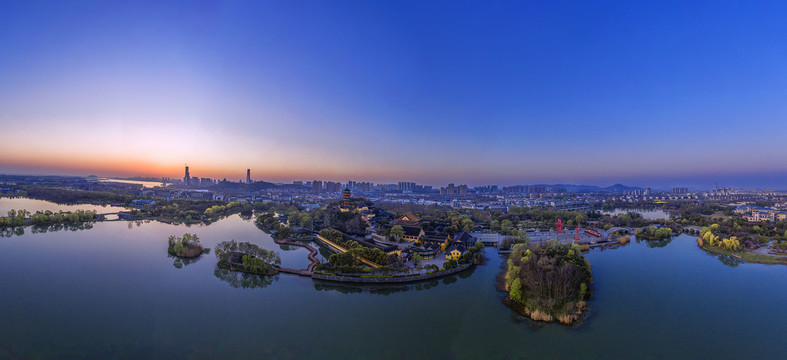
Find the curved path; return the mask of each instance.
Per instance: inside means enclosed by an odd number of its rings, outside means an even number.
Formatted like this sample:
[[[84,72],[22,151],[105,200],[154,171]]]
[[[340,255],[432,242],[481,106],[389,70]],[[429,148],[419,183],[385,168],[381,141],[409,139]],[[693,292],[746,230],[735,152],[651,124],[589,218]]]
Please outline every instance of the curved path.
[[[302,270],[287,268],[277,267],[280,272],[290,273],[298,275],[312,277],[313,269],[319,262],[316,257],[317,253],[317,250],[307,244],[302,243],[293,241],[288,239],[284,239],[278,240],[274,239],[274,243],[275,242],[279,244],[284,244],[304,247],[311,251],[308,257],[311,262],[306,270]]]

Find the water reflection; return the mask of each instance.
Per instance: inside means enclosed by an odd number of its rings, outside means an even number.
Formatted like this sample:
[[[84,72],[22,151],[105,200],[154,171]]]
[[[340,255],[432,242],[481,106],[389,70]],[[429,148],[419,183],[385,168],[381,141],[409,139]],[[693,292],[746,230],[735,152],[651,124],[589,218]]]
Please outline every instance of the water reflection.
[[[16,227],[14,228],[8,228],[0,229],[0,237],[7,237],[9,238],[13,236],[21,236],[25,234],[24,228],[22,227]]]
[[[665,247],[672,242],[673,238],[672,236],[659,240],[652,240],[648,239],[636,238],[636,242],[638,243],[643,242],[650,248],[661,248]]]
[[[730,267],[736,267],[743,263],[743,260],[730,255],[726,255],[722,254],[718,256],[718,260],[723,264]]]
[[[173,262],[173,266],[178,269],[180,269],[185,266],[188,266],[197,262],[204,256],[200,256],[202,255],[192,258],[181,258],[176,256],[168,255],[168,257],[176,259]]]
[[[364,292],[377,295],[386,295],[414,290],[418,291],[431,289],[441,285],[450,285],[458,282],[459,279],[465,279],[470,277],[476,269],[472,268],[462,272],[439,278],[413,283],[387,284],[367,284],[345,283],[320,280],[314,280],[314,289],[318,291],[336,291],[345,294],[349,294],[353,293],[360,294]]]
[[[216,267],[214,271],[214,276],[222,281],[226,282],[231,286],[235,288],[242,288],[246,289],[259,288],[263,288],[267,287],[276,281],[278,281],[280,275],[268,276],[262,276],[241,272],[233,271]]]
[[[65,231],[76,231],[89,230],[94,227],[94,223],[90,222],[76,224],[64,223],[44,225],[34,225],[29,227],[31,234],[41,234],[50,232]],[[25,227],[16,227],[10,228],[0,229],[0,237],[4,237],[21,236],[25,234]]]

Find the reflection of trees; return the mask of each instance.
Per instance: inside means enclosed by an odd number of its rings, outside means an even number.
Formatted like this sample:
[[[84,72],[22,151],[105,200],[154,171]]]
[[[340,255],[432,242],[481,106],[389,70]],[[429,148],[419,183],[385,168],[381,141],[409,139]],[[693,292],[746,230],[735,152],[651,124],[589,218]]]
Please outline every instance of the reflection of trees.
[[[447,285],[450,284],[456,283],[458,279],[457,276],[453,275],[449,276],[447,276],[443,278],[442,279],[443,284]]]
[[[672,242],[673,238],[672,236],[659,240],[651,240],[638,237],[635,238],[637,243],[644,242],[645,242],[648,247],[651,248],[661,248],[665,247]]]
[[[315,290],[320,291],[337,291],[344,294],[355,293],[360,293],[364,292],[363,286],[354,286],[346,284],[340,283],[332,283],[317,281],[315,281],[314,286]]]
[[[92,229],[94,225],[92,222],[86,222],[75,224],[67,223],[60,223],[44,225],[35,225],[29,227],[32,234],[38,234],[50,232],[65,231],[79,231]],[[16,227],[14,228],[8,228],[0,230],[0,237],[4,237],[21,236],[25,234],[25,229],[22,227]]]
[[[730,267],[736,267],[743,263],[743,260],[737,258],[730,255],[726,255],[722,254],[718,256],[718,260],[723,264]]]
[[[286,251],[295,250],[296,247],[294,247],[288,244],[278,244],[281,250]]]
[[[315,280],[314,288],[318,291],[337,291],[345,294],[369,292],[373,294],[386,296],[391,294],[408,291],[414,285],[402,284],[356,284],[332,282]]]
[[[167,256],[175,259],[173,263],[174,267],[179,269],[183,267],[184,266],[188,266],[195,263],[200,260],[203,256],[199,256],[192,258],[182,258],[170,255]]]
[[[464,271],[459,272],[459,273],[454,275],[454,276],[458,276],[461,279],[465,279],[470,277],[475,271],[476,267],[474,266]],[[488,259],[484,259],[485,262]]]
[[[328,259],[334,253],[329,250],[328,250],[321,246],[320,246],[317,248],[319,253],[324,259]]]
[[[431,289],[441,284],[446,285],[456,283],[460,278],[465,279],[471,275],[473,271],[463,271],[463,272],[435,279],[412,283],[371,284],[351,283],[344,283],[318,280],[314,280],[314,289],[320,291],[337,291],[346,294],[367,292],[373,294],[386,296],[392,294],[414,290],[419,291]]]
[[[228,269],[217,268],[214,271],[214,276],[235,288],[242,288],[246,289],[251,288],[264,288],[270,285],[275,281],[277,281],[279,275],[273,276],[262,276],[241,272],[231,271]]]
[[[7,237],[9,238],[13,236],[19,236],[24,235],[24,228],[20,227],[15,227],[17,228],[8,228],[0,229],[0,237]]]

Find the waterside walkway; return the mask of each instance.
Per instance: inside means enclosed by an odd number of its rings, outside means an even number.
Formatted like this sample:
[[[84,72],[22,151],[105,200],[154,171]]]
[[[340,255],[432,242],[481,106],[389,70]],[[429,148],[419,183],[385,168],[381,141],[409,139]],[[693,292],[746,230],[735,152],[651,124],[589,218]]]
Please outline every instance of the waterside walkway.
[[[311,262],[308,267],[304,270],[300,269],[296,269],[277,267],[280,272],[295,274],[297,275],[311,277],[313,273],[314,268],[319,262],[316,257],[318,251],[308,244],[297,242],[287,239],[275,240],[273,241],[279,244],[284,244],[303,247],[307,248],[311,253],[307,256]]]

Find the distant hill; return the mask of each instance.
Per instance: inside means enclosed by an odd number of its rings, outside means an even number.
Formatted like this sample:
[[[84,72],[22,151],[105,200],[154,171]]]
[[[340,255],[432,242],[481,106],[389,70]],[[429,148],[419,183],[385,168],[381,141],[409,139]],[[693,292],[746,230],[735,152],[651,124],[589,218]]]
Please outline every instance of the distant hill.
[[[234,182],[226,181],[222,181],[217,184],[211,186],[208,188],[212,190],[223,191],[250,192],[253,192],[268,189],[275,188],[278,186],[272,183],[261,181],[254,182],[249,184],[243,183]]]
[[[643,188],[626,186],[618,183],[618,184],[613,185],[602,189],[605,191],[612,192],[627,192],[637,190],[644,190]]]
[[[627,192],[637,190],[643,190],[643,188],[626,186],[618,183],[607,187],[602,187],[590,185],[559,184],[537,184],[532,186],[555,187],[565,188],[569,192],[605,192],[612,193]]]

